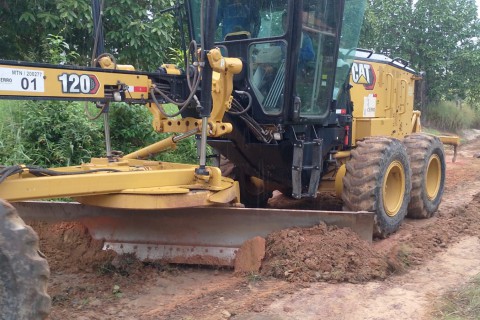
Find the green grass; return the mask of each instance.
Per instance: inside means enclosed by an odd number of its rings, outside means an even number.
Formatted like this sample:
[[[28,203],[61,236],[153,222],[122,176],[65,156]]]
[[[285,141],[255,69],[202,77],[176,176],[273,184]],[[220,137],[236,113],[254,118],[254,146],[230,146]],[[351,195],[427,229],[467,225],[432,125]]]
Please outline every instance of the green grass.
[[[462,108],[457,107],[454,102],[444,101],[428,105],[422,114],[422,119],[423,123],[430,127],[443,131],[453,132],[457,133],[463,129],[474,128],[480,128],[480,112],[464,104]]]
[[[443,131],[436,129],[428,127],[426,127],[422,126],[422,132],[423,132],[434,135],[443,135],[444,133]]]
[[[443,297],[437,308],[437,310],[434,315],[436,319],[449,320],[467,320],[480,319],[480,273],[470,282],[466,285],[460,288],[447,293]]]
[[[29,158],[24,146],[22,137],[23,131],[21,114],[24,107],[24,102],[20,101],[0,100],[0,164],[10,164],[22,162]]]
[[[23,106],[24,102],[20,101],[10,100],[0,100],[0,126],[4,126],[6,125],[5,121],[13,120],[12,116],[13,117],[15,113],[15,111],[21,109]]]

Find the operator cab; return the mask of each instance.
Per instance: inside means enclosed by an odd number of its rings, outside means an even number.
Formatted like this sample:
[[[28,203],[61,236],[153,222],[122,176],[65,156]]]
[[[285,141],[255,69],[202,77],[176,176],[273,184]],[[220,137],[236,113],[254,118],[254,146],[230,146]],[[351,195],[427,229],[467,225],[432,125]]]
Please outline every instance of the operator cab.
[[[190,0],[186,1],[192,39],[200,44],[202,29],[206,48],[215,46],[221,49],[224,56],[239,58],[243,63],[243,71],[234,78],[234,89],[232,107],[225,115],[225,122],[231,123],[234,129],[230,134],[217,138],[208,138],[208,144],[235,164],[237,175],[247,180],[252,176],[279,186],[291,186],[291,190],[282,190],[296,198],[315,197],[321,176],[329,171],[334,153],[351,148],[352,108],[347,88],[350,70],[355,54],[366,2],[357,0]],[[246,99],[239,92],[251,98]]]
[[[215,45],[221,48],[224,56],[240,58],[244,64],[244,71],[235,78],[235,89],[247,91],[253,96],[254,102],[252,110],[254,118],[261,123],[279,123],[296,122],[300,119],[318,122],[323,120],[329,121],[331,112],[335,113],[335,101],[342,87],[348,78],[349,71],[355,52],[362,15],[357,13],[358,21],[352,13],[358,1],[347,0],[344,7],[343,1],[333,0],[272,0],[268,1],[248,0],[218,0],[216,11]],[[189,0],[187,4],[191,15],[190,31],[194,38],[200,43],[201,0]],[[356,32],[340,36],[342,22],[347,15],[350,29],[357,23]],[[338,56],[340,46],[348,55]]]

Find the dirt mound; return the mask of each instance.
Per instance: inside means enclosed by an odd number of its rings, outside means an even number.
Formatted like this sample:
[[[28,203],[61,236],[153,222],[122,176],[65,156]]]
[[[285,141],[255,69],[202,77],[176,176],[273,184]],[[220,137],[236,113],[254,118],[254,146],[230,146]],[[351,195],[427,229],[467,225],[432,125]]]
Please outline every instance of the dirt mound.
[[[465,235],[478,235],[480,231],[480,193],[475,195],[470,203],[462,205],[454,209],[441,209],[436,217],[426,220],[407,220],[398,233],[387,239],[370,244],[358,238],[356,234],[350,230],[322,225],[307,229],[297,228],[288,229],[273,233],[267,237],[266,248],[266,256],[262,265],[262,275],[271,276],[293,282],[309,282],[324,281],[347,282],[360,282],[375,279],[385,279],[389,274],[406,272],[411,267],[420,264],[427,259],[444,250],[451,244]],[[419,223],[424,226],[418,227]]]
[[[308,229],[294,228],[284,230],[270,234],[267,238],[267,253],[262,268],[262,274],[295,282],[334,281],[360,282],[375,279],[384,279],[388,273],[388,266],[385,257],[375,252],[370,244],[362,240],[350,229],[340,229],[322,224]]]
[[[40,238],[40,248],[47,258],[49,262],[51,269],[57,271],[88,271],[97,270],[103,265],[110,265],[116,254],[112,251],[102,251],[103,242],[92,239],[86,227],[81,224],[73,222],[52,223],[27,221],[38,234]]]

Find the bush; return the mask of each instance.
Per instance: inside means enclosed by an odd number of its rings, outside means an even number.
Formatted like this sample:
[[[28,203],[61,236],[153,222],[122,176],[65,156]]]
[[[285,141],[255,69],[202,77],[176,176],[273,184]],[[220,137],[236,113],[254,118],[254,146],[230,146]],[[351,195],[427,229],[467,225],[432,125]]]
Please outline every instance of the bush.
[[[111,105],[110,112],[110,128],[112,144],[112,148],[123,152],[127,154],[137,150],[143,147],[166,138],[173,134],[169,133],[160,134],[153,131],[152,124],[152,115],[145,107],[138,105],[130,105],[123,103],[117,103]],[[155,160],[184,163],[197,163],[196,143],[194,138],[191,137],[179,142],[176,150],[159,154],[155,158]],[[166,106],[167,113],[172,113],[178,110],[169,110],[173,107]]]
[[[20,162],[24,162],[24,159],[29,159],[28,155],[26,155],[22,141],[21,114],[18,110],[22,106],[22,102],[16,101],[0,101],[0,164],[15,164]]]
[[[85,103],[49,101],[34,102],[0,101],[0,164],[17,164],[22,163],[38,165],[44,167],[69,166],[89,161],[91,157],[105,156],[105,147],[102,116],[98,121],[94,122],[87,119],[84,114]],[[126,154],[165,138],[171,134],[158,134],[152,130],[152,116],[146,107],[138,105],[130,105],[123,103],[112,103],[110,107],[110,128],[112,148],[122,151]],[[57,64],[66,64],[78,57],[77,53],[71,49],[62,36],[54,35],[49,35],[42,43],[45,53],[44,60]],[[194,138],[189,138],[177,144],[177,150],[172,153],[166,153],[156,156],[158,160],[189,163],[195,163],[197,158]],[[184,56],[180,52],[172,49],[171,54],[179,59]]]
[[[73,102],[41,101],[43,102],[1,101],[0,106],[0,163],[10,165],[23,163],[49,167],[67,166],[76,165],[89,161],[91,157],[105,156],[105,147],[102,116],[95,122],[88,120],[84,114],[84,104]],[[112,149],[121,151],[127,154],[168,137],[169,133],[159,134],[152,130],[152,115],[145,107],[138,105],[130,105],[123,103],[115,103],[110,108],[110,126]],[[176,150],[159,154],[155,160],[184,163],[197,163],[196,143],[193,136],[178,143]]]
[[[50,101],[34,102],[28,101],[15,111],[14,117],[22,123],[17,134],[19,145],[26,157],[14,159],[18,162],[25,162],[41,166],[65,166],[76,165],[88,161],[91,157],[100,156],[104,153],[104,145],[102,131],[98,125],[87,120],[83,113],[83,105],[72,102],[64,102]]]
[[[458,132],[464,129],[477,127],[480,127],[480,117],[479,112],[464,104],[461,109],[453,102],[441,101],[443,102],[433,103],[427,106],[422,117],[425,123],[434,128],[441,130],[453,132]]]
[[[152,121],[152,117],[149,111],[144,107],[140,105],[129,105],[125,103],[112,103],[110,107],[110,112],[109,116],[110,120],[110,132],[112,144],[112,149],[121,151],[127,154],[160,140],[163,137],[153,131],[151,121]]]

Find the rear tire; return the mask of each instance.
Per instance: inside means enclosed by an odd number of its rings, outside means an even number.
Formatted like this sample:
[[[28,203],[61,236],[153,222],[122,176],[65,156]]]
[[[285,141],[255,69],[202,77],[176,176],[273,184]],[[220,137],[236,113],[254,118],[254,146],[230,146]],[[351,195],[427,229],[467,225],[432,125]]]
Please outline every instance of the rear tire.
[[[46,260],[39,250],[38,237],[31,227],[27,226],[19,216],[14,208],[10,205],[0,200],[0,320],[31,320],[46,319],[49,313],[51,305],[51,301],[46,291],[48,278],[50,274],[48,264]]]
[[[346,165],[346,172],[343,182],[344,187],[342,197],[345,211],[369,211],[375,213],[374,236],[384,238],[398,229],[407,213],[408,204],[410,200],[411,182],[411,172],[407,153],[403,144],[397,139],[382,137],[371,137],[357,143],[357,147],[351,152],[351,158]]]
[[[407,136],[404,141],[410,160],[412,172],[412,182],[411,199],[408,208],[408,212],[407,216],[411,218],[423,219],[432,217],[437,210],[443,197],[446,169],[445,157],[443,145],[437,137],[426,134],[420,133]]]

